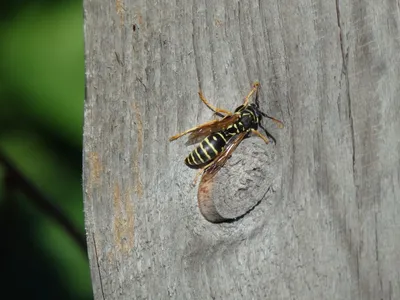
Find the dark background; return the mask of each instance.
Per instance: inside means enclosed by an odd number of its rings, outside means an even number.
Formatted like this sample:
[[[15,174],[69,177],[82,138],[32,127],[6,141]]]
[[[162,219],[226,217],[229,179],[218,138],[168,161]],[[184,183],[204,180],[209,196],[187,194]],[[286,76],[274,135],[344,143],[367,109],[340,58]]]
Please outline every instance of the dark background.
[[[81,1],[23,1],[19,0],[1,4],[0,52],[0,150],[9,162],[15,165],[24,176],[46,197],[60,208],[84,237],[83,199],[81,183],[82,163],[82,139],[84,88],[84,65],[83,10]],[[1,247],[1,293],[5,298],[48,299],[92,299],[89,268],[86,254],[50,213],[39,208],[31,198],[25,195],[18,181],[12,181],[11,188],[4,162],[0,162],[0,225],[2,236]]]

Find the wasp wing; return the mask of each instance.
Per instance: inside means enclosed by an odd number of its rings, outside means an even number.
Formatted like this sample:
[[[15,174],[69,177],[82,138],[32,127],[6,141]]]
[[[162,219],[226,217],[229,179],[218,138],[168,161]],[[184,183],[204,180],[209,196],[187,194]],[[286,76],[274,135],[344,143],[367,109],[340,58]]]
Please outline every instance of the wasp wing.
[[[226,162],[238,146],[246,136],[248,132],[242,132],[237,135],[231,138],[228,142],[223,151],[216,157],[211,165],[205,169],[204,174],[203,176],[205,180],[209,180],[210,179],[224,166]]]
[[[239,114],[233,114],[235,115],[231,115],[227,116],[220,120],[216,120],[212,121],[213,123],[207,126],[205,126],[194,131],[189,135],[188,140],[185,144],[189,145],[197,143],[201,141],[206,137],[215,132],[224,130],[231,125],[238,121],[240,117]]]
[[[230,125],[238,121],[240,117],[239,114],[235,114],[227,116],[220,120],[213,120],[202,124],[192,128],[174,136],[170,137],[170,141],[176,140],[186,134],[191,133],[188,139],[187,144],[192,144],[196,143],[200,141],[212,133],[218,131],[224,130]]]

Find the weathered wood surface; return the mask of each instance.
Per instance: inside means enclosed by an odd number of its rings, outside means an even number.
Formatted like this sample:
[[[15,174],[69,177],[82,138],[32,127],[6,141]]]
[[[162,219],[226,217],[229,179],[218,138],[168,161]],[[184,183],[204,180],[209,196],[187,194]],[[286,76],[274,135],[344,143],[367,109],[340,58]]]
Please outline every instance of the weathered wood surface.
[[[86,226],[95,299],[400,299],[400,67],[399,2],[394,0],[270,1],[122,1],[85,0],[86,87],[84,142],[84,183]],[[250,204],[257,203],[254,198],[268,190],[264,198],[252,211],[236,222],[219,224],[208,223],[197,208],[197,189],[191,185],[196,172],[184,166],[183,160],[191,148],[185,147],[183,138],[170,144],[167,137],[212,118],[212,113],[198,99],[197,92],[200,87],[212,103],[231,109],[240,104],[255,79],[261,82],[261,105],[263,110],[283,120],[285,127],[282,131],[270,123],[264,123],[277,140],[277,145],[270,144],[263,149],[274,156],[273,164],[258,165],[262,178],[255,176]],[[229,165],[220,176],[230,187],[233,197],[238,194],[240,176],[251,170],[246,163],[241,173],[233,172]],[[246,158],[247,151],[258,151],[263,145],[256,137],[245,141],[231,159]],[[235,214],[244,207],[240,205],[230,211]],[[229,205],[236,205],[230,196]],[[273,174],[266,180],[263,174]]]

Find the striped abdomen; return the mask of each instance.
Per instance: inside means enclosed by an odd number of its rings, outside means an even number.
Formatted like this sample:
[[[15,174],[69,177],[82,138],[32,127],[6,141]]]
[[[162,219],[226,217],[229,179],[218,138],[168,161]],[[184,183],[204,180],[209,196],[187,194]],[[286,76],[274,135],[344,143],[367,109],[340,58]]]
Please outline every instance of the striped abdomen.
[[[189,167],[194,169],[203,167],[210,163],[218,154],[222,152],[227,142],[231,136],[223,131],[219,131],[221,132],[216,132],[210,135],[203,140],[188,156],[185,160],[185,164]]]

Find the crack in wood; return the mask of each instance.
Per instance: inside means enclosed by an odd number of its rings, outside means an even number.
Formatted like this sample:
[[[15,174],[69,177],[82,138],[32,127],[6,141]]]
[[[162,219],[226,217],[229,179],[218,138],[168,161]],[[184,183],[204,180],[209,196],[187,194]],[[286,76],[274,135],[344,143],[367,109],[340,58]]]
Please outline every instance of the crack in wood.
[[[105,299],[105,296],[103,286],[103,282],[100,269],[100,265],[98,253],[97,247],[97,243],[96,242],[94,232],[92,235],[94,250],[96,258],[96,262],[99,279],[101,292],[102,294],[102,299],[106,300]]]
[[[352,106],[351,100],[350,89],[349,79],[348,72],[348,53],[349,49],[347,47],[347,51],[345,51],[344,39],[343,34],[343,29],[341,23],[340,3],[339,0],[335,1],[336,6],[336,10],[337,22],[339,30],[339,38],[342,60],[342,73],[345,77],[347,95],[349,111],[349,116],[351,136],[352,148],[353,175],[354,183],[355,181],[355,171],[356,173],[355,166],[356,162],[355,155],[355,140],[354,127],[354,123],[351,106]]]
[[[136,152],[134,152],[133,157],[133,159],[134,191],[141,199],[143,196],[144,191],[141,175],[141,173],[139,159],[142,153],[143,147],[143,124],[142,117],[140,113],[139,108],[135,102],[132,103],[132,108],[134,112],[136,121],[137,137],[137,143]]]
[[[196,45],[195,38],[195,7],[193,2],[192,11],[192,43],[194,58],[197,81],[199,89],[201,89],[200,70],[200,56],[197,54],[199,53],[198,49]]]

